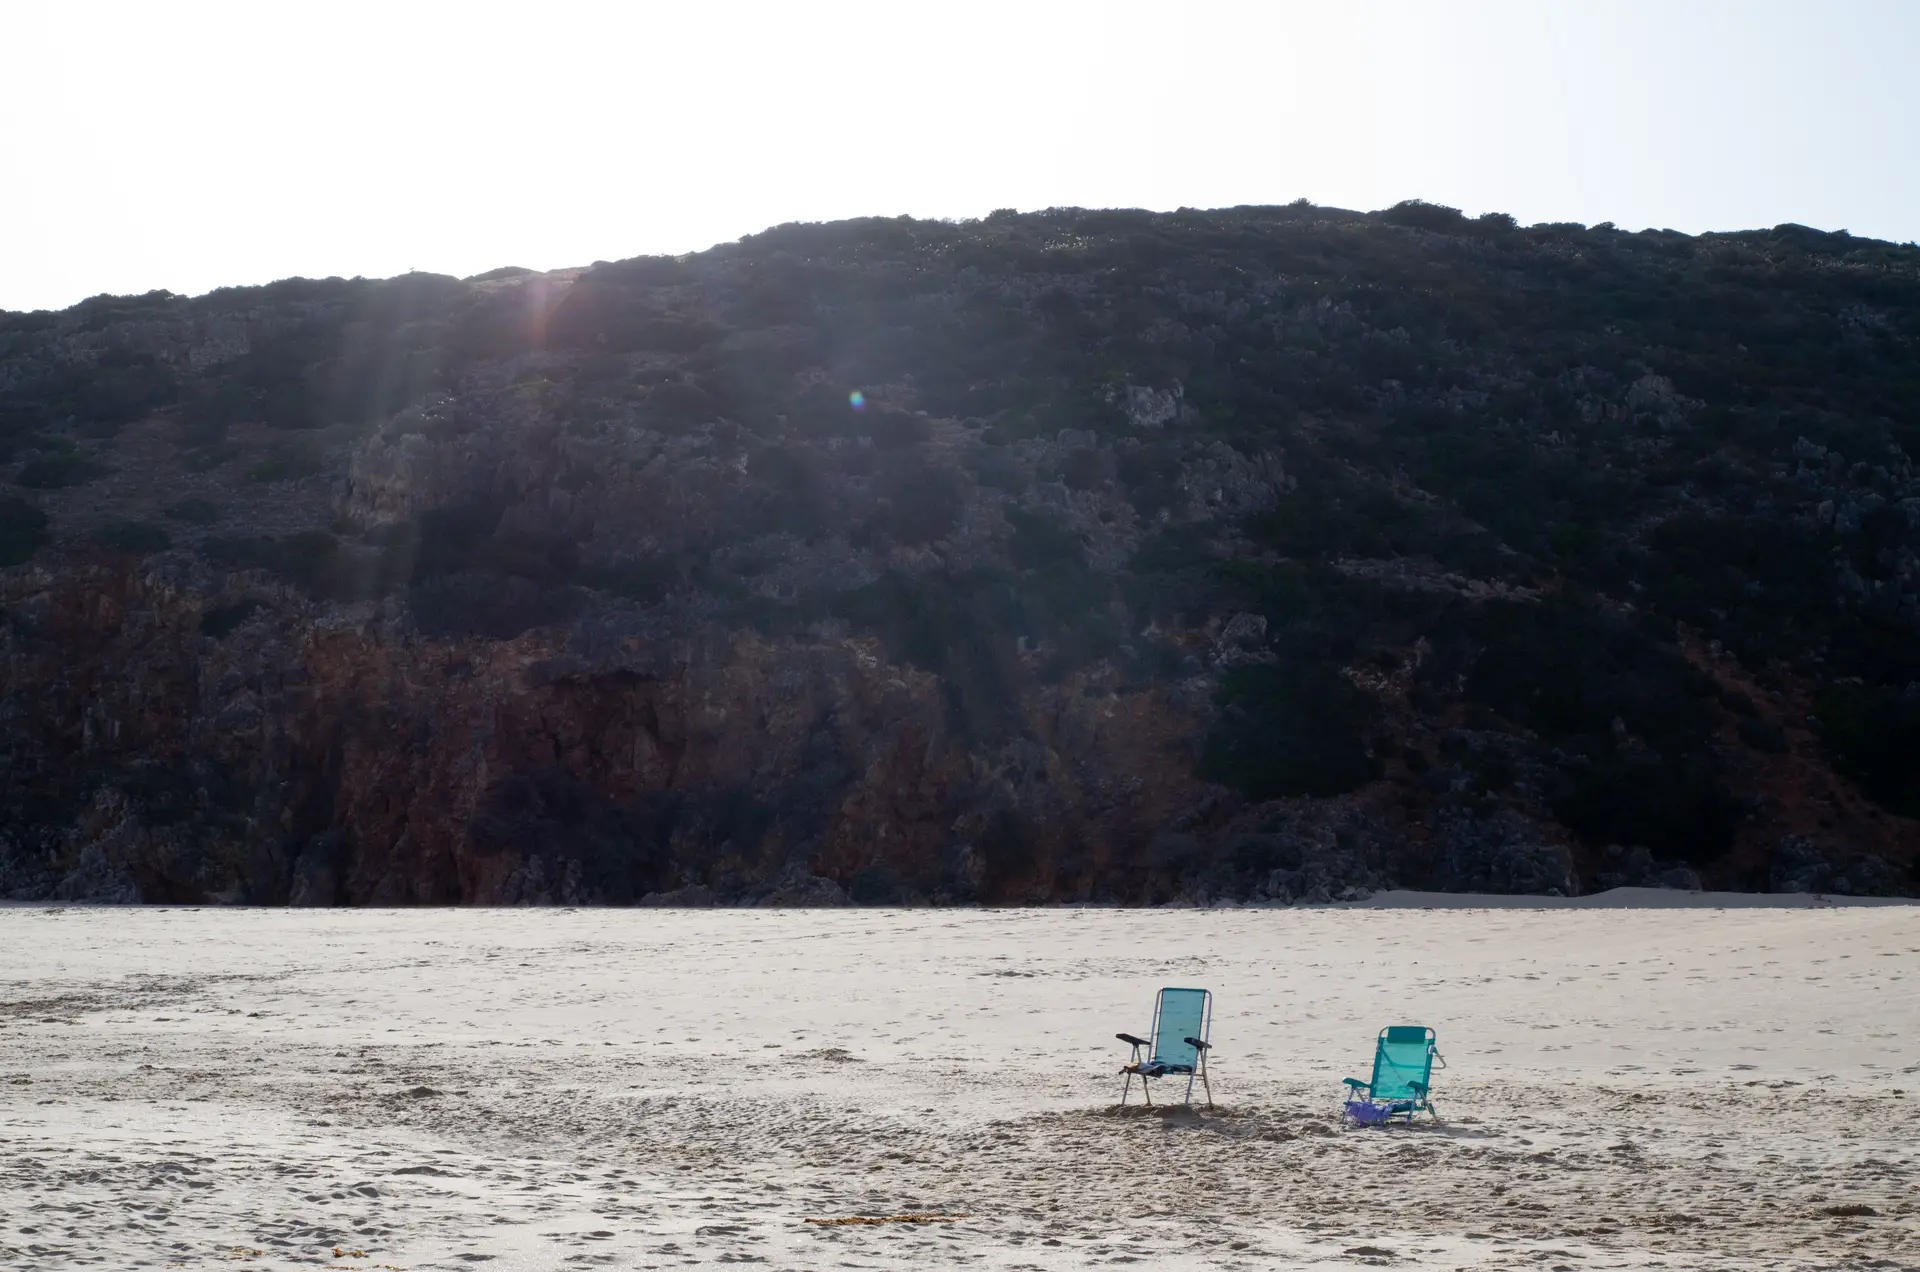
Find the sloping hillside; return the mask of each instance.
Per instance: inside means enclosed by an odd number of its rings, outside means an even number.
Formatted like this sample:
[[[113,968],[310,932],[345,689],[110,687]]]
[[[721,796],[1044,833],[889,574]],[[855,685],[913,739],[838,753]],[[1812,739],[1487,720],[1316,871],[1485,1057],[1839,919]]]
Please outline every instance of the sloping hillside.
[[[1060,210],[956,224],[896,219],[785,227],[704,253],[555,272],[286,282],[187,299],[156,292],[0,321],[0,896],[285,903],[745,901],[992,902],[1321,898],[1379,886],[1565,893],[1633,883],[1901,894],[1920,882],[1920,250],[1793,227],[1702,237],[1474,219],[1421,203],[1369,215],[1303,205],[1170,214]]]

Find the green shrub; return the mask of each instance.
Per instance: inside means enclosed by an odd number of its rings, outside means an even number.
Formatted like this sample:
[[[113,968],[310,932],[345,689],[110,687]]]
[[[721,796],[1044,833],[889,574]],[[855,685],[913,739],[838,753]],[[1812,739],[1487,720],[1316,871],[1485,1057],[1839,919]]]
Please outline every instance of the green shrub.
[[[322,427],[330,422],[326,391],[304,378],[269,383],[255,391],[254,408],[261,422],[269,427],[286,430],[309,430]]]
[[[69,438],[55,434],[37,433],[27,426],[11,432],[6,427],[7,421],[0,419],[0,463],[11,461],[22,450],[33,450],[46,454],[71,453],[77,445]]]
[[[47,539],[46,529],[48,522],[46,514],[32,505],[12,496],[0,495],[0,568],[19,564],[29,559]]]
[[[1755,718],[1742,718],[1737,725],[1738,735],[1745,744],[1761,752],[1771,754],[1785,754],[1789,749],[1784,731],[1779,724],[1772,721]]]
[[[1659,641],[1625,620],[1573,601],[1557,599],[1538,603],[1495,603],[1467,617],[1474,638],[1482,646],[1465,683],[1468,700],[1488,706],[1549,738],[1608,735],[1617,716],[1628,731],[1673,756],[1702,750],[1715,727],[1715,686],[1670,643]]]
[[[1061,479],[1069,488],[1080,491],[1090,491],[1098,488],[1115,474],[1114,460],[1111,454],[1092,447],[1080,447],[1067,454],[1061,462]]]
[[[669,308],[656,293],[627,284],[627,280],[604,277],[596,270],[579,280],[561,301],[547,321],[547,339],[554,348],[577,348],[608,352],[652,351],[689,354],[716,343],[726,334],[702,316]]]
[[[1554,801],[1554,815],[1586,843],[1596,847],[1611,843],[1646,846],[1658,856],[1707,866],[1729,851],[1742,809],[1705,756],[1664,757],[1604,753],[1568,776],[1568,789]]]
[[[311,447],[279,444],[270,448],[266,456],[246,473],[249,479],[258,482],[296,481],[314,475],[323,469],[321,458]]]
[[[791,397],[785,406],[789,427],[805,435],[813,437],[836,437],[857,435],[864,427],[863,413],[854,409],[850,402],[848,387],[835,383],[816,383],[807,386]]]
[[[1374,702],[1330,665],[1289,662],[1276,665],[1256,664],[1232,669],[1222,676],[1215,698],[1221,715],[1206,737],[1199,766],[1201,777],[1230,786],[1253,799],[1338,795],[1352,790],[1380,776],[1381,764],[1369,754],[1364,735],[1377,712]]]
[[[1815,701],[1815,714],[1822,727],[1823,741],[1836,766],[1858,784],[1864,793],[1889,810],[1907,816],[1920,816],[1920,690],[1870,686],[1836,685],[1825,690]]]
[[[245,385],[223,380],[196,386],[183,398],[177,418],[181,443],[185,447],[214,447],[224,441],[231,426],[260,416],[258,392]]]
[[[199,626],[202,633],[217,640],[223,638],[242,625],[265,606],[258,600],[249,598],[232,604],[205,611],[202,615]]]
[[[225,464],[238,457],[241,452],[237,446],[221,444],[185,451],[182,456],[183,465],[189,472],[198,473],[210,471]]]
[[[883,905],[896,904],[901,898],[906,887],[897,872],[885,864],[876,863],[858,870],[849,880],[847,891],[850,899],[860,905]]]
[[[643,426],[663,432],[675,434],[682,433],[718,418],[721,414],[720,403],[699,385],[682,381],[673,381],[654,386],[640,405],[639,418]]]
[[[574,578],[581,586],[645,604],[652,604],[665,598],[682,579],[683,572],[677,563],[663,556],[623,561],[578,572]]]
[[[225,514],[220,506],[205,498],[190,497],[170,505],[164,512],[168,518],[197,526],[207,526],[222,520]]]
[[[22,486],[34,489],[56,489],[79,485],[105,474],[109,470],[81,453],[61,454],[44,454],[24,464],[16,476],[16,482]]]
[[[883,503],[856,533],[856,542],[863,542],[876,535],[901,545],[921,546],[943,538],[951,532],[964,506],[964,491],[956,473],[946,468],[914,465],[891,471],[876,485]]]
[[[1058,517],[1014,506],[1006,511],[1006,515],[1014,530],[1007,552],[1012,563],[1021,569],[1042,570],[1056,567],[1082,565],[1086,560],[1084,538]]]
[[[579,610],[583,598],[578,589],[473,571],[466,571],[433,577],[408,589],[409,612],[417,629],[428,636],[443,637],[483,636],[493,639],[511,639],[530,629],[565,622]]]
[[[92,542],[114,551],[139,556],[165,551],[171,546],[171,537],[164,528],[150,523],[135,521],[116,521],[99,526],[91,535]]]
[[[305,531],[281,537],[257,536],[206,539],[201,549],[212,562],[232,568],[265,570],[291,580],[315,596],[332,596],[344,599],[357,591],[342,565],[339,541],[326,531]]]
[[[74,381],[67,404],[79,432],[92,437],[110,437],[122,427],[174,402],[179,389],[169,368],[147,356],[111,351],[90,368],[76,368],[69,373]]]
[[[932,436],[931,426],[926,419],[907,412],[871,404],[865,410],[862,426],[876,447],[884,451],[908,450],[926,443]]]
[[[1466,233],[1470,224],[1458,209],[1410,198],[1374,215],[1386,223],[1446,233]]]
[[[832,532],[835,507],[825,463],[812,447],[775,442],[751,452],[747,473],[766,488],[763,500],[750,525],[751,532],[792,534],[810,543]]]
[[[1175,444],[1144,442],[1118,450],[1116,454],[1117,477],[1127,488],[1128,500],[1142,516],[1150,518],[1164,509],[1171,508],[1180,497],[1179,486],[1184,471],[1180,449]]]

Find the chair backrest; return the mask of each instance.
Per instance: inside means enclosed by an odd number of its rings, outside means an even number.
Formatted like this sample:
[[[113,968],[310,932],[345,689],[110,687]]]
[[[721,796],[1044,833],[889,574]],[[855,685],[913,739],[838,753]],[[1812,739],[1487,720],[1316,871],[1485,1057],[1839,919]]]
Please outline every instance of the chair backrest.
[[[1391,1026],[1382,1030],[1378,1038],[1371,1085],[1371,1096],[1376,1099],[1407,1099],[1420,1097],[1423,1093],[1414,1089],[1415,1082],[1424,1087],[1430,1083],[1436,1035],[1432,1028],[1421,1026]]]
[[[1171,1065],[1190,1066],[1198,1064],[1198,1050],[1184,1040],[1189,1036],[1209,1041],[1211,993],[1204,989],[1167,987],[1161,990],[1156,1000],[1152,1060]]]

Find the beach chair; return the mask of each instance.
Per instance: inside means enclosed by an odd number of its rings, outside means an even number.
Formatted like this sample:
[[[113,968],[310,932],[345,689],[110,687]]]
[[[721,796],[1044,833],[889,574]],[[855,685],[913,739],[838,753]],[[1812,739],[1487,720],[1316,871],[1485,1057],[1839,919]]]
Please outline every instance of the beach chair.
[[[1342,1118],[1358,1126],[1384,1125],[1399,1116],[1411,1123],[1416,1112],[1423,1110],[1438,1120],[1430,1098],[1430,1081],[1435,1064],[1444,1069],[1446,1063],[1437,1050],[1437,1034],[1426,1026],[1388,1026],[1378,1033],[1371,1080],[1343,1079],[1348,1091]]]
[[[1156,998],[1150,1039],[1120,1032],[1116,1037],[1133,1048],[1130,1060],[1121,1071],[1125,1076],[1122,1105],[1126,1105],[1133,1079],[1139,1077],[1147,1105],[1152,1106],[1148,1079],[1186,1075],[1185,1104],[1190,1105],[1195,1078],[1201,1083],[1208,1108],[1213,1108],[1206,1068],[1207,1054],[1210,1050],[1211,994],[1207,989],[1163,987]]]

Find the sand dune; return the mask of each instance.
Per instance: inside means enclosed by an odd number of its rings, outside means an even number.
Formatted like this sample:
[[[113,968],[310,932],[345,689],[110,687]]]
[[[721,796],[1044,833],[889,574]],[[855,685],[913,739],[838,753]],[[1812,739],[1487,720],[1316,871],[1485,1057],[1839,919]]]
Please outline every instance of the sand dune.
[[[1896,1268],[1920,1266],[1920,912],[1911,907],[1436,909],[1404,896],[1377,908],[1211,911],[239,911],[10,908],[0,912],[0,1265],[20,1269],[248,1266],[538,1269],[755,1263],[774,1268],[955,1267],[1050,1270],[1122,1263],[1175,1268]],[[1159,984],[1205,984],[1217,993],[1214,1113],[1116,1111],[1119,1029],[1142,1032]],[[1362,1073],[1378,1025],[1432,1023],[1449,1064],[1435,1091],[1444,1122],[1407,1131],[1340,1132],[1334,1118],[1341,1076]],[[969,1216],[949,1223],[820,1226],[805,1218],[920,1212]]]
[[[1362,901],[1342,904],[1376,908],[1493,909],[1816,909],[1863,906],[1915,906],[1911,898],[1838,896],[1833,894],[1716,892],[1661,888],[1623,887],[1576,897],[1525,895],[1488,895],[1410,891],[1379,892]]]

